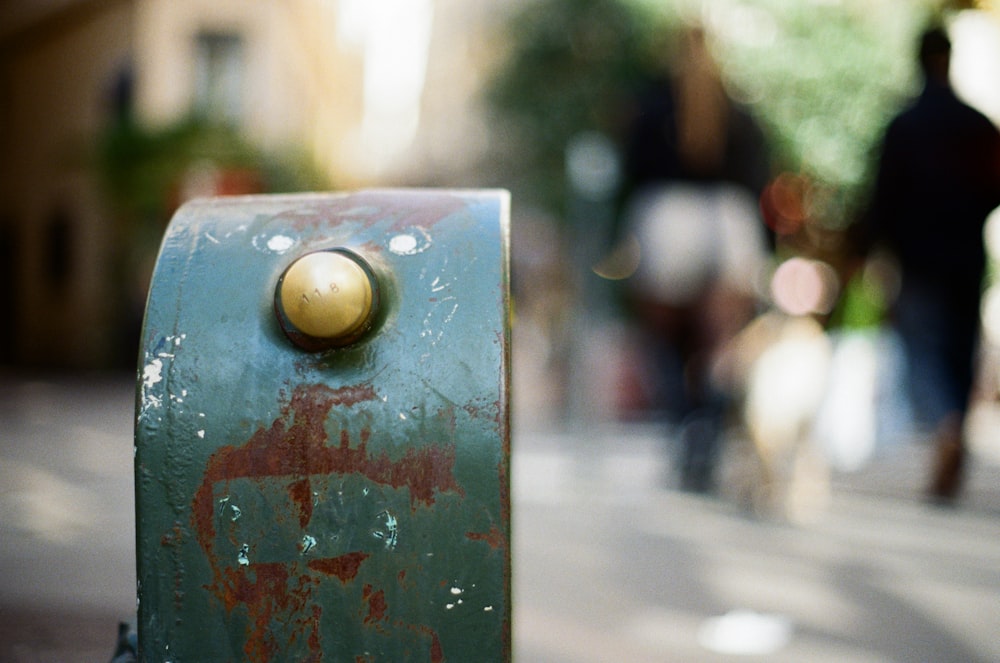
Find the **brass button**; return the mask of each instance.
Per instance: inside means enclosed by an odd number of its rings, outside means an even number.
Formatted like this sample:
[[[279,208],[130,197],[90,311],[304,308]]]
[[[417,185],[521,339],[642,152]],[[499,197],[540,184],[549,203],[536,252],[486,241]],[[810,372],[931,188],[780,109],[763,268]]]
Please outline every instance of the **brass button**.
[[[282,324],[294,341],[298,342],[293,334],[298,333],[327,345],[336,345],[350,342],[363,332],[372,315],[376,294],[370,269],[365,269],[355,255],[343,250],[332,250],[311,253],[301,257],[288,268],[281,279],[277,294],[279,309],[293,330]]]

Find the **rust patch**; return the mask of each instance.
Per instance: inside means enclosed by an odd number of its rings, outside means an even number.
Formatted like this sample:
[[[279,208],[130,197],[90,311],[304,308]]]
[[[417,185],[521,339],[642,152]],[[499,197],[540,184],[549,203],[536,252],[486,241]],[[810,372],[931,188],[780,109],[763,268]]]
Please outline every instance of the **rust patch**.
[[[413,632],[421,635],[430,639],[430,644],[428,650],[431,663],[443,663],[445,659],[442,645],[438,633],[428,626],[422,625],[401,624],[397,622],[397,625],[402,626]]]
[[[311,611],[313,627],[308,637],[308,651],[313,654],[315,661],[320,661],[322,657],[321,653],[322,651],[320,642],[319,631],[320,618],[322,613],[322,608],[318,605],[313,605]]]
[[[360,217],[368,226],[384,219],[392,219],[392,230],[399,230],[411,226],[430,227],[466,206],[464,201],[456,196],[446,194],[416,191],[393,191],[390,195],[376,191],[361,191],[343,199],[345,209],[370,208],[371,212]]]
[[[298,507],[299,511],[299,523],[301,528],[305,528],[311,520],[313,509],[313,505],[311,483],[309,477],[305,477],[300,480],[295,481],[288,486],[288,492],[291,499]]]
[[[494,524],[488,533],[475,532],[467,532],[466,537],[471,540],[478,541],[484,541],[494,550],[502,549],[506,548],[506,537],[502,531]]]
[[[364,587],[363,594],[363,598],[368,604],[369,608],[368,613],[363,620],[365,624],[373,624],[377,622],[384,621],[386,617],[387,604],[384,590],[376,590],[369,584]]]
[[[288,407],[270,427],[259,429],[243,447],[226,446],[217,450],[208,461],[203,481],[196,494],[193,505],[193,516],[201,545],[207,554],[211,554],[215,535],[213,497],[213,486],[216,482],[240,478],[295,477],[288,491],[300,509],[300,523],[304,528],[311,518],[312,510],[308,474],[359,474],[379,484],[397,488],[408,488],[412,507],[418,504],[433,505],[436,492],[464,493],[452,474],[455,458],[454,445],[409,448],[399,460],[392,460],[385,451],[377,455],[367,452],[368,436],[363,433],[361,443],[352,448],[347,431],[342,432],[339,446],[326,446],[327,434],[323,426],[329,412],[334,405],[349,405],[376,398],[370,386],[333,390],[323,385],[296,387]]]
[[[435,445],[408,449],[394,460],[385,452],[368,452],[369,431],[362,431],[355,446],[348,431],[341,431],[337,445],[330,446],[325,424],[332,408],[377,399],[371,385],[332,389],[324,385],[304,385],[295,388],[280,415],[270,426],[258,428],[244,445],[219,447],[208,460],[201,483],[192,499],[192,519],[198,542],[212,567],[213,583],[207,587],[230,613],[238,606],[244,606],[250,621],[243,651],[248,661],[270,661],[283,652],[268,624],[291,621],[299,631],[293,638],[307,644],[311,660],[320,660],[322,649],[320,631],[321,605],[311,604],[313,593],[325,575],[337,578],[344,586],[353,581],[370,555],[360,550],[331,558],[285,563],[256,562],[235,568],[222,563],[215,552],[216,524],[214,485],[236,479],[287,478],[286,490],[298,513],[298,523],[304,530],[313,516],[311,475],[359,474],[380,485],[409,490],[411,509],[433,505],[438,493],[465,494],[453,475],[456,453],[454,445]],[[363,623],[370,627],[386,620],[388,608],[384,591],[366,586],[367,615]],[[431,661],[443,661],[443,651],[437,633],[425,626],[392,624],[414,630],[430,638]]]
[[[430,648],[430,655],[432,663],[442,663],[444,659],[443,649],[438,634],[430,629],[427,629],[427,633],[430,635],[432,640]]]
[[[368,435],[363,433],[360,443],[352,448],[348,432],[342,431],[339,446],[326,446],[327,436],[324,426],[328,414],[335,405],[349,406],[375,398],[374,390],[368,385],[334,390],[324,385],[298,386],[282,414],[269,428],[261,428],[241,447],[227,446],[219,448],[208,461],[201,484],[193,501],[193,518],[201,547],[212,558],[215,536],[213,486],[217,482],[241,478],[294,477],[287,490],[299,509],[300,526],[306,527],[312,515],[311,490],[308,478],[309,474],[359,474],[378,484],[409,490],[412,507],[434,504],[436,492],[464,493],[452,474],[455,458],[455,445],[408,448],[402,457],[393,461],[384,450],[378,455],[368,453]]]
[[[270,661],[280,650],[280,644],[276,640],[269,624],[277,617],[303,608],[308,595],[304,586],[314,582],[307,576],[298,577],[299,591],[289,591],[290,574],[286,565],[278,563],[255,564],[252,568],[225,569],[224,573],[226,581],[221,588],[220,598],[230,612],[238,604],[246,605],[250,621],[243,651],[248,661]],[[314,618],[304,625],[312,630],[308,639],[312,653],[316,653],[318,649],[312,649],[313,639],[312,635],[318,631],[318,614],[314,613]]]
[[[180,522],[175,521],[171,530],[163,534],[160,541],[161,547],[180,546],[183,542],[185,534],[182,526]]]
[[[391,230],[398,231],[411,226],[431,227],[438,222],[465,207],[467,203],[458,196],[440,192],[399,190],[390,192],[386,191],[371,190],[358,192],[328,200],[306,210],[300,209],[286,212],[276,215],[287,225],[300,232],[310,228],[317,229],[329,224],[334,218],[338,224],[348,220],[357,221],[369,227],[383,220],[392,222]]]
[[[313,560],[308,563],[308,567],[312,570],[337,577],[344,584],[354,579],[357,575],[362,563],[371,555],[361,552],[354,552],[332,558]]]
[[[466,202],[456,196],[439,192],[417,191],[403,191],[399,190],[387,195],[383,192],[373,191],[363,191],[348,197],[347,201],[354,206],[371,206],[376,209],[369,218],[369,224],[385,218],[393,219],[392,230],[400,230],[412,226],[431,227],[438,222],[465,207]]]

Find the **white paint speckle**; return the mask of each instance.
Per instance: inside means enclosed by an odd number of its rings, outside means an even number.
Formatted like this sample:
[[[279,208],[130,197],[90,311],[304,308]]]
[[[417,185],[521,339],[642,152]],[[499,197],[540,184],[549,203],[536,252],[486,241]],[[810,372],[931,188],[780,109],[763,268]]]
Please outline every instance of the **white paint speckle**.
[[[203,429],[197,431],[197,435],[200,439],[204,439],[205,437],[205,430]]]
[[[414,227],[411,232],[400,233],[390,238],[388,246],[391,252],[398,255],[414,255],[422,252],[431,246],[431,239],[428,233],[421,228]]]
[[[450,591],[452,595],[461,595],[464,591],[463,589],[456,586],[451,588]]]
[[[225,238],[227,239],[235,235],[233,234],[246,232],[247,228],[247,224],[241,224],[235,228],[235,230],[226,233]]]
[[[158,358],[152,360],[143,368],[142,379],[142,400],[141,409],[139,415],[140,420],[145,420],[149,413],[150,409],[163,407],[163,398],[159,395],[151,393],[155,386],[163,381],[163,361]]]
[[[449,324],[453,319],[458,310],[459,306],[456,302],[452,308],[443,321],[443,324]]]
[[[244,543],[241,548],[237,556],[237,561],[239,565],[244,566],[248,566],[250,563],[249,557],[248,559],[249,548],[248,544]]]
[[[280,254],[285,252],[295,245],[295,241],[293,238],[283,235],[276,235],[268,239],[267,246],[270,250]]]
[[[147,421],[151,409],[157,409],[162,407],[163,401],[161,397],[152,394],[144,393],[141,408],[138,417],[140,421]],[[156,421],[162,421],[162,417],[157,417]]]
[[[293,247],[297,243],[294,238],[281,234],[270,236],[266,234],[260,234],[253,237],[251,241],[254,248],[261,251],[268,251],[277,254],[283,254]]]
[[[159,359],[154,359],[144,367],[143,374],[143,384],[145,388],[151,388],[162,380],[162,374],[163,362]]]
[[[492,605],[488,605],[483,608],[484,612],[492,612],[494,608],[493,607]]]
[[[399,255],[413,255],[417,246],[417,241],[414,236],[407,234],[400,234],[391,238],[389,245],[390,251]]]

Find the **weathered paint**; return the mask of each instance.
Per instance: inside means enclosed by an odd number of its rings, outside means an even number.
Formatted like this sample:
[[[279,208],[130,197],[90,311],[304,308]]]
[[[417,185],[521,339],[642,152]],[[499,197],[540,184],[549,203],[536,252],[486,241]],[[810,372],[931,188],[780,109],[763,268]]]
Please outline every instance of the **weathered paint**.
[[[162,247],[148,303],[137,384],[136,439],[140,647],[144,661],[505,661],[510,659],[509,348],[506,195],[499,192],[377,191],[352,194],[217,199],[188,205],[175,216]],[[367,334],[349,347],[307,352],[287,339],[274,312],[274,287],[285,267],[302,254],[335,246],[354,251],[373,267],[380,290],[380,307]]]

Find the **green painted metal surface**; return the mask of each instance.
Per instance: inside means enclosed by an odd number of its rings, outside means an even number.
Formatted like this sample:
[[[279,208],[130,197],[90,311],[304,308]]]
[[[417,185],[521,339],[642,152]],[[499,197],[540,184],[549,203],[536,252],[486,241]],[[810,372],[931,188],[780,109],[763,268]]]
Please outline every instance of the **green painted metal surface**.
[[[214,199],[187,204],[171,222],[154,272],[144,325],[136,405],[136,462],[139,642],[142,661],[210,661],[459,661],[510,661],[509,340],[507,193],[496,191],[402,190]],[[284,270],[302,254],[339,247],[361,255],[377,278],[379,307],[366,334],[347,347],[301,349],[284,332],[275,311],[275,288]]]

